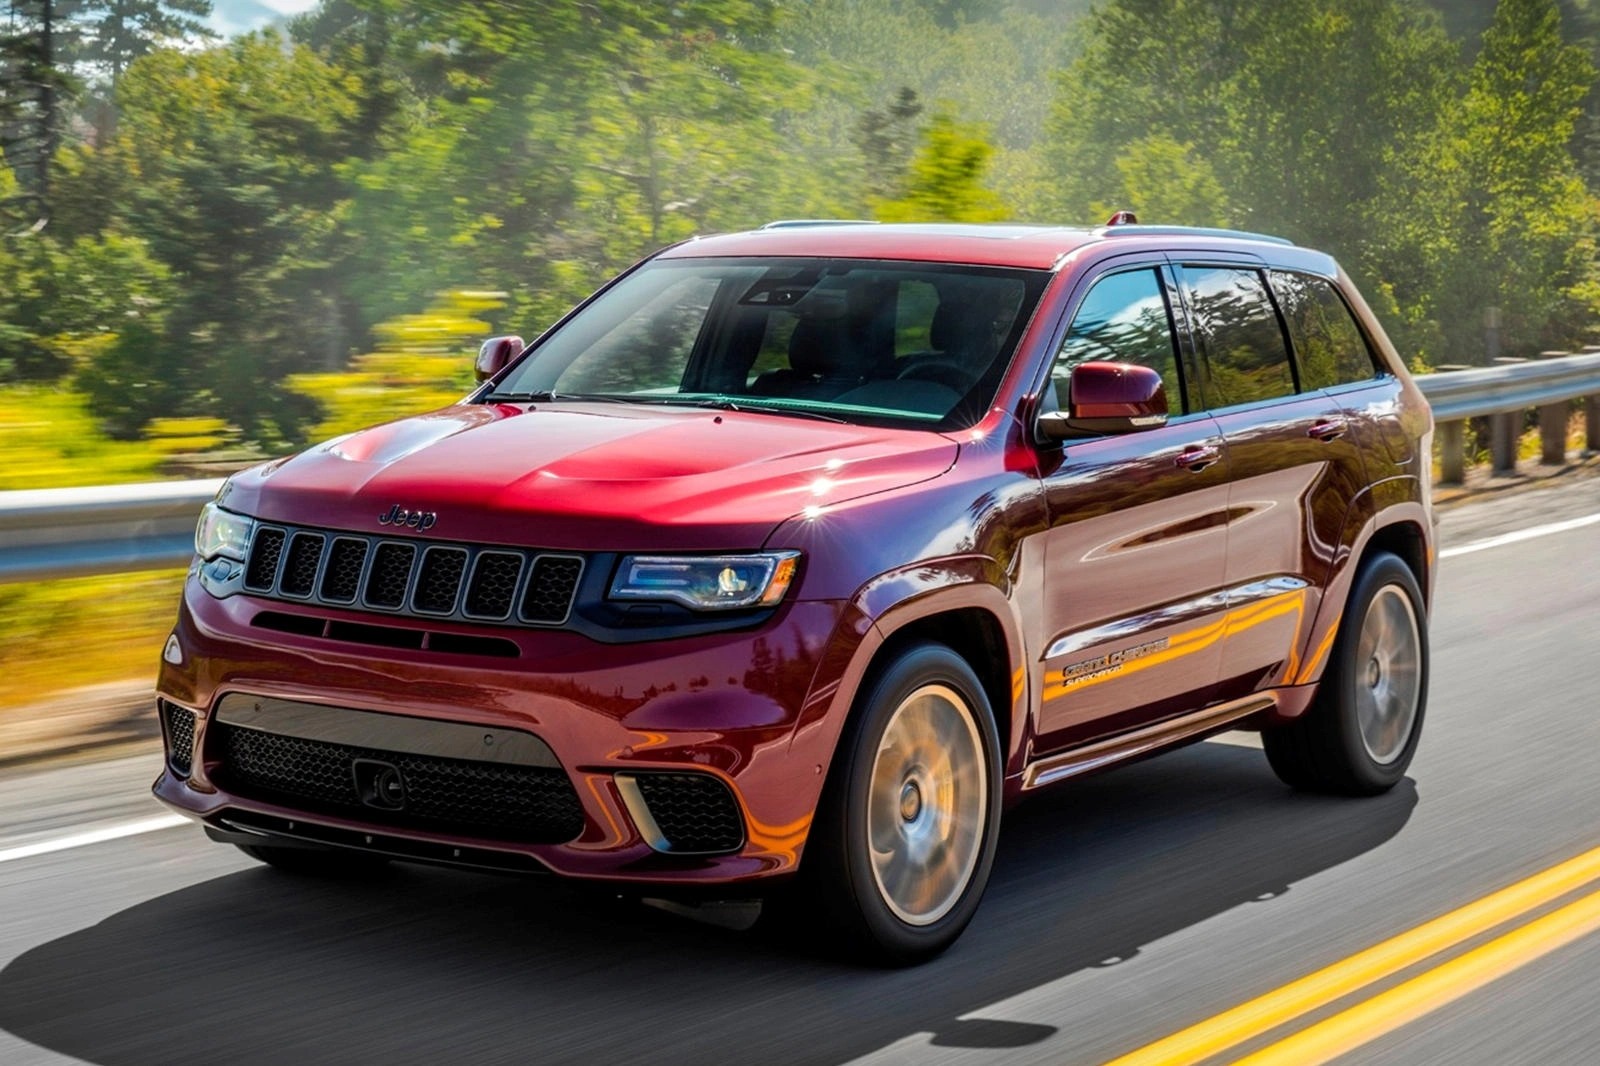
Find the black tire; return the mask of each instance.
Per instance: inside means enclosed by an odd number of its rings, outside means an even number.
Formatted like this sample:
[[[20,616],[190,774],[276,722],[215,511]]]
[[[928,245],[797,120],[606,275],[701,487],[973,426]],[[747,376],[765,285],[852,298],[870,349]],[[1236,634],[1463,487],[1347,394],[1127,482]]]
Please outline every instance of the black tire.
[[[276,869],[299,876],[311,876],[344,879],[372,876],[385,869],[390,861],[382,856],[332,848],[236,844],[239,850],[253,858]]]
[[[778,907],[783,921],[802,915],[829,938],[830,946],[863,961],[884,965],[910,965],[938,955],[957,939],[976,913],[991,871],[998,837],[1002,789],[998,736],[991,706],[974,671],[963,658],[944,645],[924,643],[904,649],[864,688],[840,742],[797,879]],[[874,853],[871,843],[873,827],[891,845]]]
[[[1327,667],[1311,707],[1299,720],[1262,732],[1263,746],[1274,772],[1284,783],[1301,790],[1360,796],[1382,794],[1404,778],[1420,737],[1426,703],[1428,672],[1427,616],[1422,595],[1411,569],[1397,556],[1384,552],[1368,558],[1354,582]],[[1413,665],[1407,666],[1402,653],[1389,654],[1382,649],[1394,638],[1414,646]]]

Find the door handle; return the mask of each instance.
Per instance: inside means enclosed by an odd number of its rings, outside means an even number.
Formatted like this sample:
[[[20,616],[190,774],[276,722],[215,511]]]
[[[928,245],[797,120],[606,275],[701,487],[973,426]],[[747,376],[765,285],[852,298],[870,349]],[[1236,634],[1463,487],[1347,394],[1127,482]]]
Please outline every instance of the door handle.
[[[1192,472],[1200,472],[1214,463],[1221,457],[1218,449],[1209,445],[1188,445],[1175,459],[1175,464]]]
[[[1343,436],[1347,428],[1347,421],[1342,418],[1327,418],[1319,420],[1307,430],[1307,434],[1314,439],[1325,442],[1331,441]]]

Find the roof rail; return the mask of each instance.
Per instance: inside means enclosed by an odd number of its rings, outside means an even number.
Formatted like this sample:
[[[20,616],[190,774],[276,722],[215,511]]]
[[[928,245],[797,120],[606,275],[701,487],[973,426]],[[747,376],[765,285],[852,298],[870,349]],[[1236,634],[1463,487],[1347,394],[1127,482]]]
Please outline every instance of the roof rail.
[[[1169,225],[1122,224],[1103,226],[1095,230],[1096,235],[1104,237],[1153,236],[1183,236],[1187,235],[1260,241],[1294,247],[1294,242],[1286,238],[1253,232],[1218,228]]]
[[[762,225],[760,229],[767,230],[842,225],[878,225],[877,220],[847,219],[786,219],[772,221]]]

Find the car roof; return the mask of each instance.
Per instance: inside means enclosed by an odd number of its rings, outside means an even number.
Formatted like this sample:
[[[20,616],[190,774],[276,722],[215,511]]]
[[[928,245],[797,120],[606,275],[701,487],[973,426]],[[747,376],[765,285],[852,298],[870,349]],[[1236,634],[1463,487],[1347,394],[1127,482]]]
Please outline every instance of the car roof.
[[[723,257],[824,257],[919,261],[1048,270],[1057,268],[1078,249],[1113,242],[1129,251],[1231,251],[1268,255],[1277,260],[1315,258],[1306,266],[1324,273],[1335,272],[1331,258],[1302,249],[1281,238],[1239,231],[1189,227],[1125,224],[1095,228],[1015,224],[882,224],[860,221],[794,220],[772,223],[759,230],[695,238],[665,250],[659,257],[673,259]]]

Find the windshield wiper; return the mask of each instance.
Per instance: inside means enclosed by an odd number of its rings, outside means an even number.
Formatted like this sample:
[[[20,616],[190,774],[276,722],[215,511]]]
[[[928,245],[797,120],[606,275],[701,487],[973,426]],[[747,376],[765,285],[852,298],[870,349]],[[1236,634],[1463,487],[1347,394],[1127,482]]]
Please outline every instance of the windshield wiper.
[[[551,402],[556,400],[569,398],[550,391],[530,391],[526,392],[495,392],[482,397],[480,402]]]
[[[696,398],[660,398],[660,402],[668,402],[682,405],[745,413],[763,413],[781,415],[790,415],[838,424],[849,424],[845,419],[804,408],[792,407],[776,404],[752,403],[717,397]]]
[[[696,407],[745,413],[753,412],[780,415],[790,415],[838,424],[849,424],[846,419],[804,408],[787,406],[780,403],[754,403],[722,397],[695,396],[691,394],[647,395],[631,394],[594,394],[545,391],[492,393],[484,397],[481,402],[564,402],[572,401]]]
[[[630,403],[648,402],[647,398],[616,394],[602,394],[559,392],[547,390],[534,390],[536,391],[492,393],[482,398],[482,402],[595,402]]]

